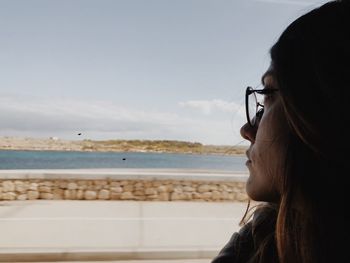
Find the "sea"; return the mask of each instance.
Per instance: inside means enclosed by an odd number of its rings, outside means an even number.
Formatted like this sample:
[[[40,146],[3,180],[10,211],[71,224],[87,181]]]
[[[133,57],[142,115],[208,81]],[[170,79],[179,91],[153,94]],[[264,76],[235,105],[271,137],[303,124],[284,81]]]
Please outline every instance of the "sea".
[[[246,156],[209,155],[187,154],[159,153],[112,152],[90,152],[58,151],[31,151],[9,150],[0,150],[0,169],[71,169],[116,168],[138,168],[155,169],[159,168],[168,169],[195,169],[216,170],[242,172],[248,171],[245,165]]]

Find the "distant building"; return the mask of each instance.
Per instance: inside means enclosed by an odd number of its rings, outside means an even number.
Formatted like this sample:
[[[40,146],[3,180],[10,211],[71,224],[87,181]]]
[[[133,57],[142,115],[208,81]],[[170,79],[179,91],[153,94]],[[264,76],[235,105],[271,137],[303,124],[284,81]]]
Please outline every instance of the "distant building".
[[[49,137],[50,140],[53,140],[56,141],[60,139],[57,137]]]

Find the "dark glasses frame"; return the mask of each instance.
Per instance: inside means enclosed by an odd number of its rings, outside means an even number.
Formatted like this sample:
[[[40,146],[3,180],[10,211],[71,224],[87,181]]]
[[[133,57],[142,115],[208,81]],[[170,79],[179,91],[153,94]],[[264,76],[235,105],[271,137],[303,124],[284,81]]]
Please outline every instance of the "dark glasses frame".
[[[245,99],[245,104],[247,121],[250,126],[253,127],[256,125],[258,119],[259,120],[260,120],[264,112],[264,105],[257,101],[256,107],[256,111],[255,116],[249,116],[249,95],[257,93],[263,95],[269,95],[279,90],[277,89],[270,88],[260,89],[253,89],[253,88],[249,86],[246,88]],[[259,109],[257,108],[262,107]]]

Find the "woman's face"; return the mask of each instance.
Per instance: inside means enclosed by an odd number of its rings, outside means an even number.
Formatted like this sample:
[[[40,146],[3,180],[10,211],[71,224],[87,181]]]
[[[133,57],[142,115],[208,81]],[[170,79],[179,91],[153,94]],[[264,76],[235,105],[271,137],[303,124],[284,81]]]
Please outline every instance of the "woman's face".
[[[240,131],[243,138],[248,140],[252,143],[247,151],[248,160],[246,164],[249,170],[249,177],[247,181],[246,188],[247,193],[250,198],[257,201],[278,202],[280,195],[280,184],[285,162],[287,138],[288,129],[286,120],[283,112],[279,90],[269,95],[264,95],[264,113],[260,120],[257,120],[255,126],[251,127],[248,123],[243,126]],[[279,89],[275,78],[274,77],[272,67],[263,76],[262,81],[265,89]]]

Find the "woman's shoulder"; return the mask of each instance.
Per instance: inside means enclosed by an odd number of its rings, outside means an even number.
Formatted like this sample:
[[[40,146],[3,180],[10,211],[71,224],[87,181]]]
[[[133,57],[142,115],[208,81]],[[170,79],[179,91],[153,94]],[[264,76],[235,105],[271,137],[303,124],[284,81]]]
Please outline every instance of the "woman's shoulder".
[[[234,233],[231,237],[227,244],[223,247],[219,253],[214,259],[211,263],[233,263],[246,262],[251,257],[254,252],[254,242],[252,234],[252,222],[249,222],[243,226],[239,231]]]
[[[266,205],[259,205],[255,210],[253,214],[253,218],[242,227],[239,231],[234,233],[231,237],[227,244],[222,248],[218,255],[214,259],[211,263],[233,263],[248,262],[255,255],[261,244],[265,242],[268,237],[274,236],[274,231],[277,212],[277,208],[273,205],[268,204]],[[273,253],[274,248],[265,248]]]
[[[271,233],[275,233],[275,228],[277,217],[278,211],[278,207],[277,205],[268,203],[269,204],[263,204],[258,206],[255,211],[253,216],[252,223],[252,233],[255,238],[255,239],[260,236],[264,237],[265,236]]]

